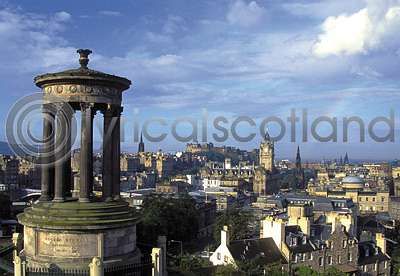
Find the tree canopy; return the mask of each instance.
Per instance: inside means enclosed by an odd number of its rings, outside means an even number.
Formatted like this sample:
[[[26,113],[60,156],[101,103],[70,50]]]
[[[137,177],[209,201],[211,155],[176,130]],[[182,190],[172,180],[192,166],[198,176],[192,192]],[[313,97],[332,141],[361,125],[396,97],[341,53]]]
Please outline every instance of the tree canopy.
[[[198,223],[199,213],[196,208],[195,201],[188,195],[180,195],[176,197],[167,197],[159,195],[152,195],[144,200],[141,212],[139,213],[140,221],[138,225],[138,240],[144,243],[151,244],[155,244],[159,235],[166,235],[168,240],[177,240],[185,242],[189,241],[196,237],[199,227]]]
[[[232,208],[227,210],[218,217],[217,218],[214,230],[214,238],[219,244],[220,238],[220,232],[225,224],[229,227],[230,239],[233,240],[238,240],[248,238],[250,238],[251,232],[249,226],[253,220],[253,216],[251,212],[243,210],[239,208]]]

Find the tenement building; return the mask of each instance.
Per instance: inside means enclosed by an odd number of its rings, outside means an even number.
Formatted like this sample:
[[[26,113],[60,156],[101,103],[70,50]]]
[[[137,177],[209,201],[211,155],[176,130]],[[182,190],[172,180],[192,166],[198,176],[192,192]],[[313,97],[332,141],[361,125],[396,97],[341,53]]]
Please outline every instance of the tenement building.
[[[344,273],[356,275],[364,273],[369,273],[365,275],[390,275],[390,265],[391,259],[387,253],[386,240],[383,234],[377,232],[373,239],[360,242],[355,235],[356,231],[355,226],[355,214],[351,212],[346,208],[337,205],[336,216],[331,212],[315,216],[312,203],[297,203],[293,202],[288,205],[286,212],[268,216],[262,221],[262,225],[261,238],[272,238],[282,254],[285,258],[288,264],[287,269],[291,272],[296,271],[297,267],[307,266],[319,272],[323,272],[332,267]]]
[[[347,198],[352,199],[355,204],[358,205],[360,213],[369,214],[367,213],[388,212],[389,210],[389,201],[390,199],[388,190],[373,189],[365,186],[364,180],[357,176],[345,176],[337,187],[320,189],[313,189],[311,186],[308,190],[309,194],[319,196],[339,198]]]

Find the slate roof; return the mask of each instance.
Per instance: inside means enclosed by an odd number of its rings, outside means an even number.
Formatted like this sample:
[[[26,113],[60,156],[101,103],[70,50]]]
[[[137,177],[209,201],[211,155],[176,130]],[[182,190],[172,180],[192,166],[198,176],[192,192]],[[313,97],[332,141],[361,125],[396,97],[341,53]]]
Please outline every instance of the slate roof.
[[[376,262],[389,261],[390,259],[386,254],[382,253],[382,252],[374,243],[370,241],[365,241],[367,242],[362,242],[358,244],[359,252],[358,264],[360,265],[371,264],[375,264]]]
[[[231,253],[233,258],[238,261],[247,260],[251,260],[259,257],[264,264],[269,264],[284,261],[285,259],[282,255],[279,249],[272,238],[263,238],[259,239],[250,239],[233,241],[229,244],[228,248]]]
[[[315,224],[311,225],[311,237],[310,237],[313,241],[318,240],[326,241],[327,240],[330,238],[332,231],[332,225],[328,224]]]
[[[297,225],[293,225],[289,226],[285,226],[285,241],[288,246],[289,250],[294,253],[304,253],[313,251],[314,249],[310,241],[301,231],[299,226]],[[296,239],[296,245],[291,245],[291,243],[290,242],[292,238]]]

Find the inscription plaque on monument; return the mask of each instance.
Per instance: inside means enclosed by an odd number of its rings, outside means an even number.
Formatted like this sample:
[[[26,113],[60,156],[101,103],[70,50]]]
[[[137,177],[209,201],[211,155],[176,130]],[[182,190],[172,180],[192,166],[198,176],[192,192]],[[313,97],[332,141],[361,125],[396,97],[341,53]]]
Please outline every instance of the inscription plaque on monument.
[[[38,254],[43,256],[60,257],[92,257],[97,255],[98,251],[98,239],[96,234],[76,234],[60,233],[42,232],[38,232]]]

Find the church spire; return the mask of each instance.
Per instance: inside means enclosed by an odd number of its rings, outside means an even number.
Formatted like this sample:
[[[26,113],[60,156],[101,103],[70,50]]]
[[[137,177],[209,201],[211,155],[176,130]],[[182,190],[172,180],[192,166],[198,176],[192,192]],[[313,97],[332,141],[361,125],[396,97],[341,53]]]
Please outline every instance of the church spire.
[[[271,138],[267,129],[264,136],[264,141],[270,142],[271,140]]]
[[[145,151],[143,139],[142,133],[141,132],[140,141],[138,147],[138,152],[143,152]]]
[[[344,164],[346,165],[350,164],[349,163],[348,153],[346,152],[344,159]]]
[[[301,162],[300,149],[298,145],[297,150],[295,168],[295,176],[297,181],[296,186],[296,188],[300,189],[304,189],[305,187],[305,182],[304,171],[302,168]]]
[[[301,162],[300,149],[298,145],[297,149],[296,160],[296,166],[297,168],[301,168]]]

